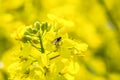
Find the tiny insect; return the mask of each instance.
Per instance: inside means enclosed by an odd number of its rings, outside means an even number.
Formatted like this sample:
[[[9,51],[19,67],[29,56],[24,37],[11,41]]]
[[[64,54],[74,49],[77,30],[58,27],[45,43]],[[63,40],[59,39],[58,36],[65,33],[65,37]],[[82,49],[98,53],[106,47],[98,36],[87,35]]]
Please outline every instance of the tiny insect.
[[[62,37],[60,37],[56,38],[53,42],[53,44],[57,46],[58,45],[59,45],[60,40],[61,42]]]

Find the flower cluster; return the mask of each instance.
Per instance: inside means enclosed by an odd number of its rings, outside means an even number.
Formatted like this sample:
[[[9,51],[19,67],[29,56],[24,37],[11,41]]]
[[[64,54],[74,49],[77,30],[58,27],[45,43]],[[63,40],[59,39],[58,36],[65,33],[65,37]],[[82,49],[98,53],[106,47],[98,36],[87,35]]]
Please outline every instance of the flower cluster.
[[[22,42],[23,46],[24,45],[21,49],[20,53],[16,53],[17,57],[15,62],[9,66],[9,73],[11,74],[10,76],[10,80],[70,80],[70,79],[74,80],[75,78],[74,74],[78,74],[77,73],[79,70],[79,65],[75,59],[81,56],[83,56],[83,54],[86,50],[87,48],[87,44],[83,43],[81,43],[73,39],[69,38],[69,35],[66,33],[62,33],[62,27],[59,27],[53,26],[46,22],[42,23],[41,23],[38,21],[37,21],[31,26],[23,27],[19,29],[18,30],[16,34],[16,39]]]

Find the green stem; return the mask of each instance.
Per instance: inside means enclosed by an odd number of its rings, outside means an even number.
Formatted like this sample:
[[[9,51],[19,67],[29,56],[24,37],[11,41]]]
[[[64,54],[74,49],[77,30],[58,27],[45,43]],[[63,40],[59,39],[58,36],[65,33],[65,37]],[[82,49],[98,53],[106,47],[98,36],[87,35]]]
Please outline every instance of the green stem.
[[[39,37],[38,35],[40,41],[40,45],[41,49],[40,47],[42,53],[46,52],[45,51],[43,47],[43,44],[42,39],[39,33]]]
[[[118,24],[117,24],[115,19],[114,18],[112,14],[109,10],[107,6],[104,1],[105,0],[98,0],[101,5],[103,6],[106,13],[108,17],[108,18],[111,22],[117,31],[119,31],[119,27]]]
[[[60,56],[61,55],[57,55],[53,57],[48,60],[52,60]]]
[[[29,41],[32,46],[37,49],[41,49],[36,46],[30,41]]]

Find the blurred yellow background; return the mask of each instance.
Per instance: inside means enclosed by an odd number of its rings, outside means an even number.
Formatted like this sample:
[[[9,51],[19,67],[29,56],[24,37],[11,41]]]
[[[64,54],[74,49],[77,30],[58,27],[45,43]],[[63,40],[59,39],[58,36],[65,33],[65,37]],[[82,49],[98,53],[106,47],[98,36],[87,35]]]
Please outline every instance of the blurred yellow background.
[[[24,25],[28,25],[32,24],[36,21],[38,20],[42,22],[43,21],[48,21],[49,14],[55,15],[56,16],[60,18],[68,20],[74,24],[72,24],[66,23],[65,25],[69,26],[68,31],[69,35],[76,39],[77,39],[81,40],[89,45],[88,51],[86,52],[84,57],[81,58],[80,65],[80,72],[76,76],[80,78],[75,80],[77,80],[81,79],[82,80],[120,80],[120,62],[119,64],[120,58],[120,0],[0,0],[0,80],[2,80],[6,75],[5,71],[6,72],[9,65],[12,63],[11,54],[10,54],[12,50],[15,46],[16,44],[15,40],[11,38],[11,35],[19,26]]]

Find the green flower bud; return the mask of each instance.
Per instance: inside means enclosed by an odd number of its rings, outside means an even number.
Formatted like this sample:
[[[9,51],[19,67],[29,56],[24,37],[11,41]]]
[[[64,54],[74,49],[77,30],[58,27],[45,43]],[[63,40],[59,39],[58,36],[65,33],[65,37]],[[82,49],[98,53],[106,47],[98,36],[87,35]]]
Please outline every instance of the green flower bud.
[[[25,34],[23,35],[29,35],[31,34],[27,31],[23,33]]]
[[[33,32],[32,28],[27,28],[27,32],[32,33]]]
[[[32,33],[35,34],[39,31],[35,29],[33,29]]]
[[[39,39],[36,37],[35,36],[32,40],[33,43],[38,44],[39,44]]]
[[[27,35],[24,35],[22,39],[20,40],[25,43],[26,43],[26,42],[31,40],[31,36]]]
[[[50,31],[51,27],[49,23],[48,26],[46,30],[47,32]]]
[[[48,27],[48,23],[46,22],[42,24],[41,28],[44,33],[45,29],[46,31]]]
[[[37,20],[34,24],[35,28],[38,30],[40,30],[40,22],[38,21]]]

